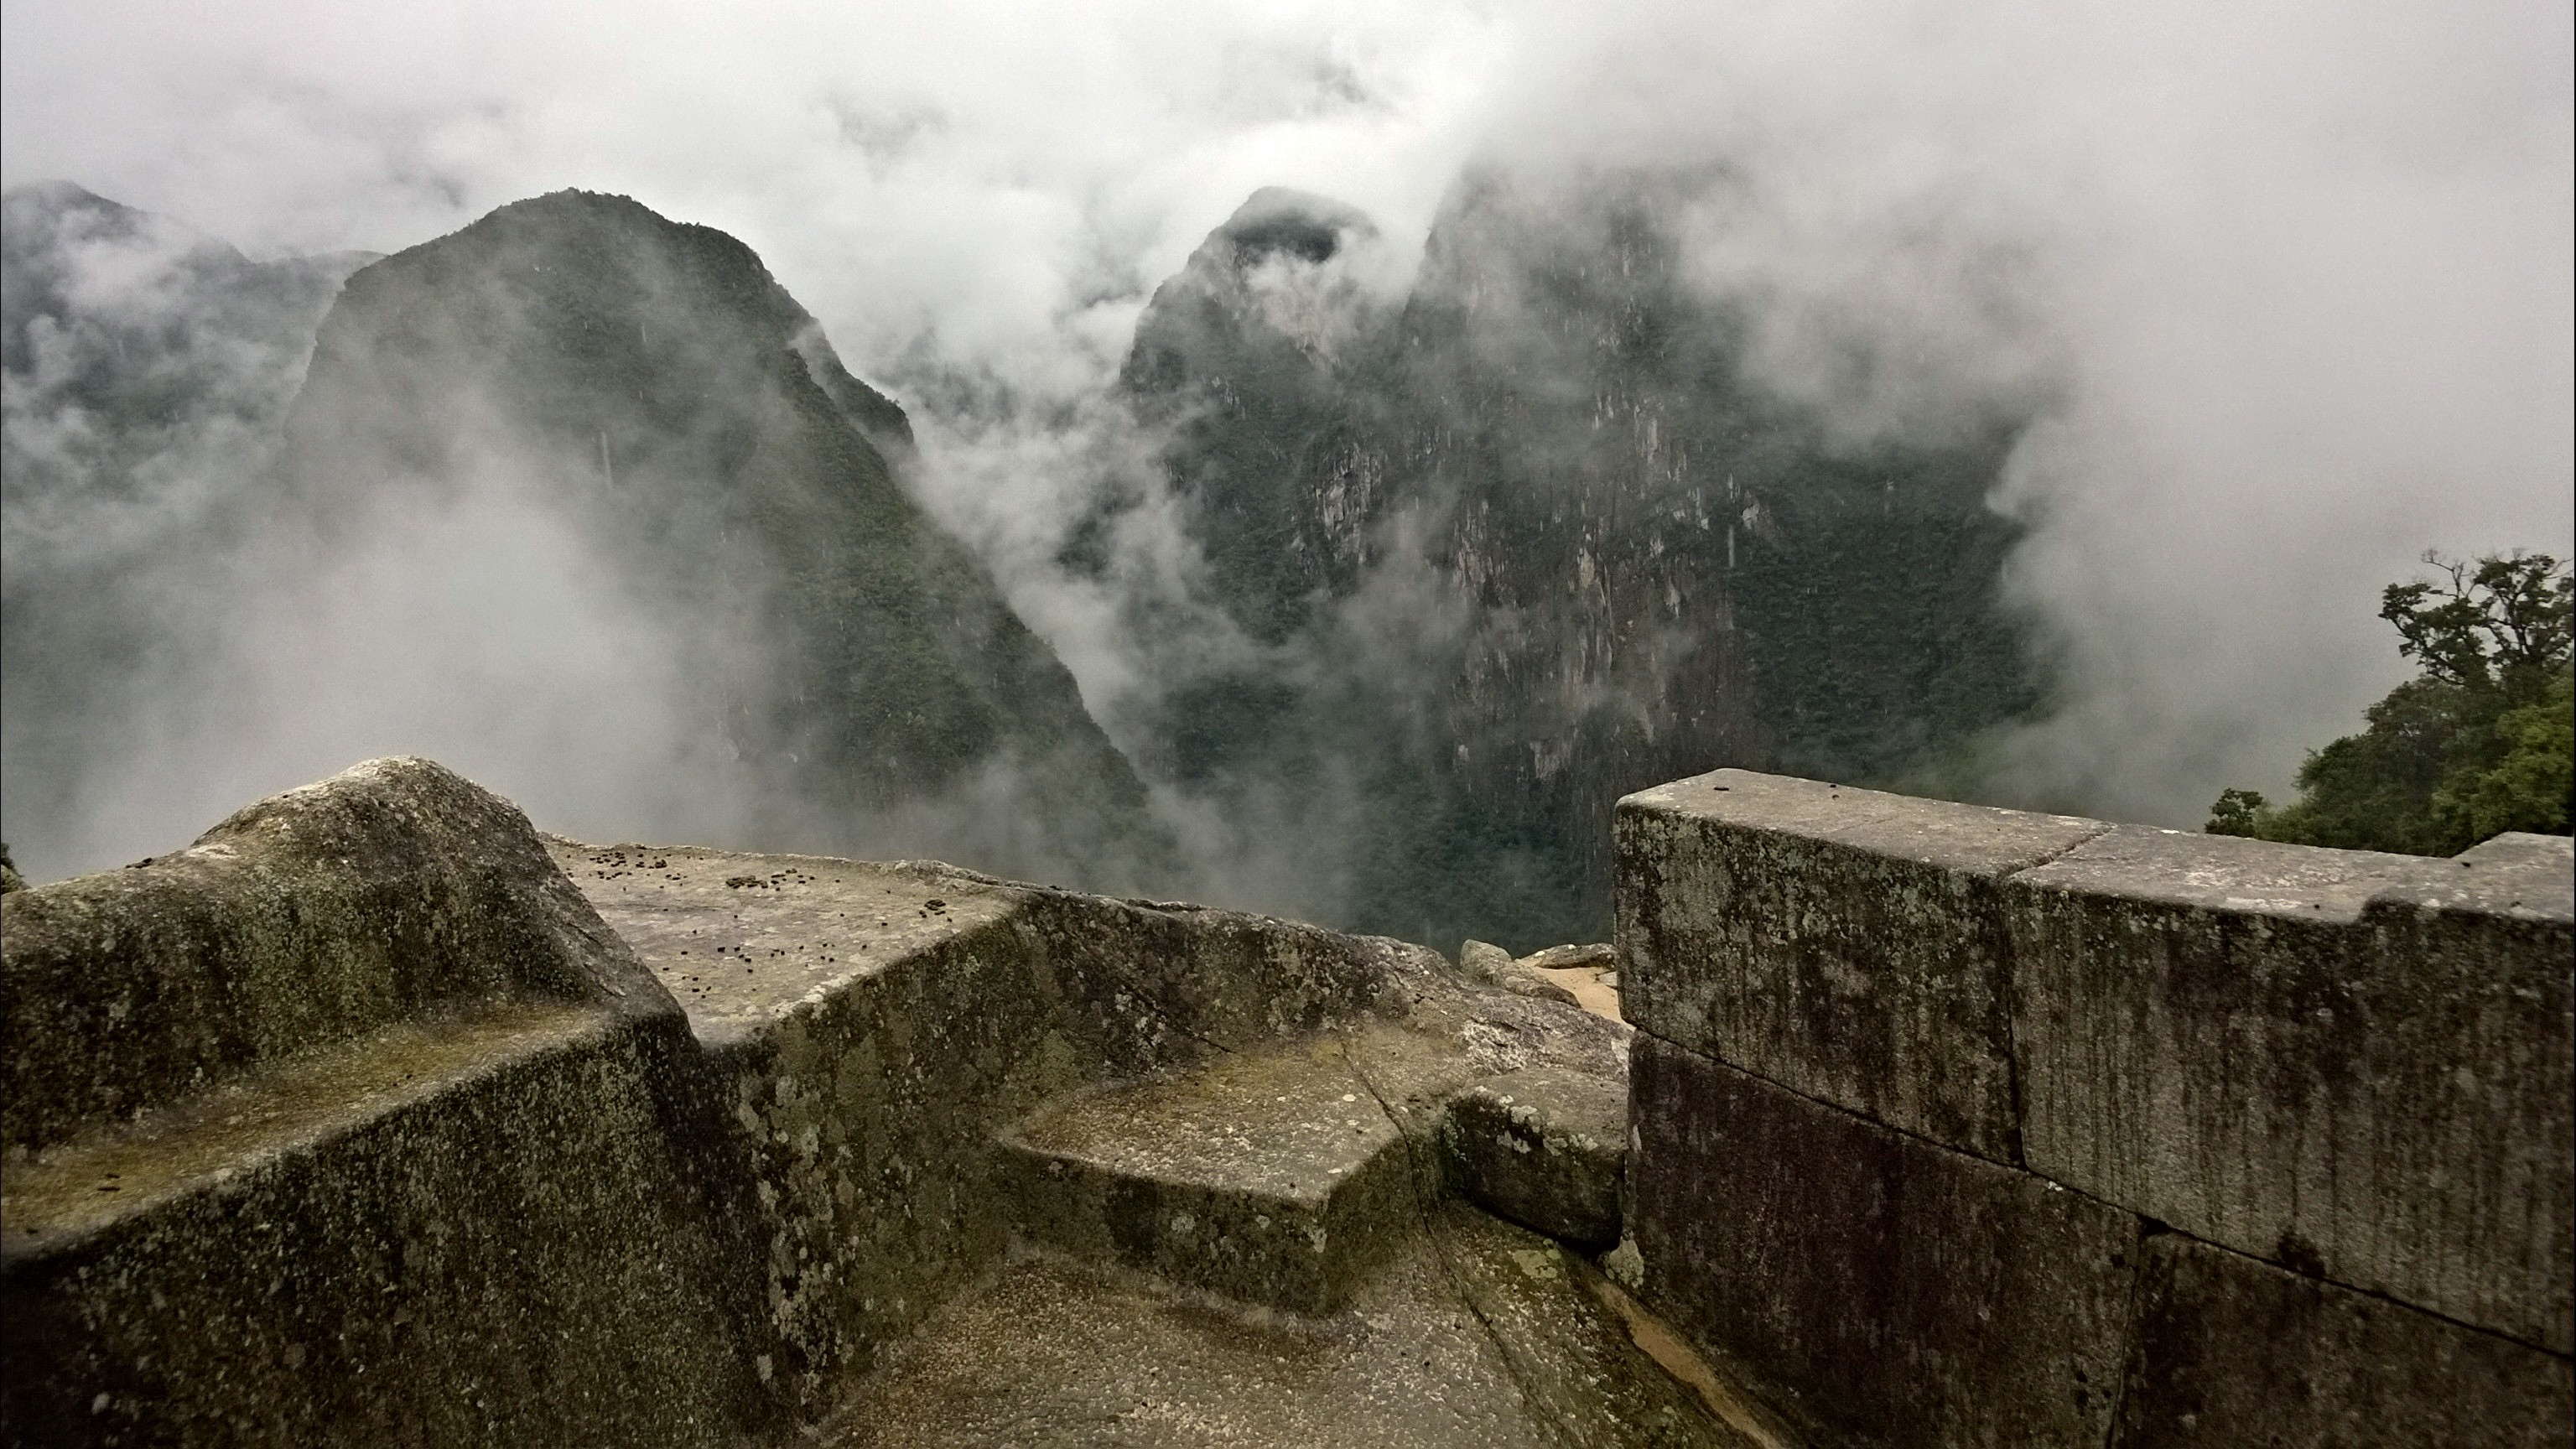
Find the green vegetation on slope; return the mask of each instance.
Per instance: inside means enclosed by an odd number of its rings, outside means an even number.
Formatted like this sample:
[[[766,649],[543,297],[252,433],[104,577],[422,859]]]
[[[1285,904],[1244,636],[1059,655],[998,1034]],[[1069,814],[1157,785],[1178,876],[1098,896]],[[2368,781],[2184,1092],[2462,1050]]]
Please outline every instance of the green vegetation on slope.
[[[1323,199],[1265,191],[1210,237],[1142,316],[1121,385],[1142,419],[1168,429],[1164,462],[1202,563],[1202,593],[1249,642],[1175,665],[1144,713],[1146,769],[1237,817],[1276,822],[1309,873],[1336,882],[1320,911],[1342,926],[1448,943],[1472,934],[1522,948],[1601,936],[1609,927],[1611,805],[1622,793],[1728,764],[1902,788],[1940,777],[1983,732],[2036,711],[2044,684],[2019,622],[1998,599],[2001,563],[2019,530],[1984,504],[2019,419],[1969,419],[1942,441],[1839,445],[1820,419],[1766,390],[1749,365],[1748,321],[1685,277],[1670,177],[1603,177],[1574,207],[1482,174],[1464,179],[1433,226],[1420,272],[1400,303],[1348,290],[1335,258],[1373,235],[1364,218]],[[1296,220],[1293,250],[1267,228]]]
[[[672,222],[625,198],[566,191],[505,207],[462,230],[359,271],[320,331],[309,379],[287,427],[285,475],[308,511],[326,518],[369,508],[393,489],[458,491],[510,471],[531,475],[541,508],[566,520],[683,656],[709,757],[740,764],[761,789],[749,826],[773,843],[825,848],[938,850],[990,869],[1132,888],[1169,866],[1140,781],[1085,711],[1070,673],[1010,609],[982,565],[920,510],[894,473],[911,442],[902,410],[849,375],[807,315],[744,244],[714,229]],[[881,841],[868,821],[895,810],[916,823]]]
[[[2454,854],[2505,830],[2568,834],[2576,782],[2576,673],[2571,673],[2571,602],[2576,596],[2568,567],[2547,555],[2517,551],[2468,564],[2425,555],[2442,577],[2389,586],[2380,612],[2400,633],[2400,651],[2422,670],[2365,712],[2366,729],[2313,751],[2298,774],[2299,799],[2274,808],[2257,792],[2229,789],[2214,803],[2209,832],[2316,845],[2440,856]]]

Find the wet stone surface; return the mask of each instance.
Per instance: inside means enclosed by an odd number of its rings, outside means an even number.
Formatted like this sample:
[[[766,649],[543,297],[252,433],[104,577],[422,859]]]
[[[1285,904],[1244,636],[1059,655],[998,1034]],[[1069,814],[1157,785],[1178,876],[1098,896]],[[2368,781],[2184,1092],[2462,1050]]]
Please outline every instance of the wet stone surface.
[[[1225,1056],[1183,1076],[1110,1089],[1057,1104],[1002,1133],[1004,1187],[1019,1231],[1088,1260],[1114,1262],[1245,1300],[1312,1313],[1334,1311],[1392,1234],[1409,1228],[1412,1209],[1397,1127],[1333,1040],[1320,1038],[1261,1053]]]
[[[426,759],[370,760],[328,780],[263,799],[216,824],[185,850],[7,895],[1,905],[7,1051],[0,1064],[0,1133],[9,1148],[44,1148],[306,1053],[344,1049],[392,1025],[517,1003],[599,1001],[633,1013],[669,1009],[623,945],[554,868],[517,807]]]
[[[2110,829],[2105,823],[1908,797],[1739,770],[1723,770],[1627,796],[1616,813],[1621,996],[1627,1019],[1664,1040],[1879,1121],[2005,1165],[2019,1165],[2019,1124],[2014,1093],[2011,945],[2001,883]]]
[[[932,863],[866,862],[788,855],[755,855],[691,848],[593,846],[549,836],[547,844],[556,862],[680,1003],[699,1039],[713,1046],[733,1043],[798,1005],[820,1000],[889,965],[1007,916],[1027,893]]]
[[[2568,855],[2506,839],[2452,860],[2329,850],[2123,825],[2009,884],[2024,1143],[2031,1170],[2235,1250],[2566,1352],[2576,1343],[2576,1032],[2576,942],[2564,901]]]
[[[1548,1068],[1530,1068],[1484,1080],[1454,1099],[1442,1124],[1441,1141],[1451,1181],[1471,1200],[1508,1219],[1586,1248],[1607,1249],[1620,1240],[1622,1179],[1627,1148],[1627,1083],[1619,1078]]]
[[[1411,1449],[1608,1449],[1612,1446],[1750,1446],[1767,1441],[1739,1436],[1641,1350],[1594,1289],[1594,1269],[1549,1240],[1455,1204],[1430,1206],[1339,1314],[1324,1319],[1271,1313],[1052,1257],[1021,1258],[944,1310],[825,1426],[820,1442],[858,1449],[1249,1445],[1334,1449],[1403,1445]]]
[[[2322,1282],[2177,1234],[2151,1239],[2139,1297],[2141,1313],[2116,1441],[2124,1449],[2220,1444],[2264,1445],[2269,1449],[2376,1449],[2439,1444],[2451,1449],[2509,1449],[2576,1442],[2576,1376],[2566,1358],[2378,1298]]]
[[[3,1187],[9,1365],[0,1395],[0,1442],[482,1442],[592,1444],[806,1442],[860,1390],[886,1413],[873,1443],[1099,1442],[1732,1444],[1698,1382],[1664,1366],[1679,1339],[1640,1332],[1583,1257],[1451,1199],[1438,1134],[1453,1099],[1482,1079],[1532,1070],[1620,1080],[1630,1035],[1615,1019],[1467,977],[1427,948],[1195,906],[1098,898],[917,862],[859,862],[541,838],[511,807],[422,762],[390,762],[243,813],[196,859],[34,897],[59,981],[89,980],[82,910],[148,909],[172,928],[118,957],[139,981],[208,942],[261,966],[251,1006],[334,981],[364,1009],[314,1017],[156,1103],[66,1113],[67,1134],[16,1147]],[[369,934],[378,912],[436,934],[443,956]],[[242,870],[250,828],[275,834],[276,871]],[[495,876],[415,858],[449,851],[509,866]],[[164,1041],[193,1030],[175,998],[150,1024]],[[11,891],[12,987],[29,907]],[[1008,1343],[957,1327],[990,1312]],[[1048,1383],[1049,1361],[1088,1376]]]

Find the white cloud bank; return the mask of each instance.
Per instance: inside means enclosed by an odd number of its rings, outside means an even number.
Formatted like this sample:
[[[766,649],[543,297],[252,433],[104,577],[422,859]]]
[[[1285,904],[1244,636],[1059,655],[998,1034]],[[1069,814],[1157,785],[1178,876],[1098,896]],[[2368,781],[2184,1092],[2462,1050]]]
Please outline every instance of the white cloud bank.
[[[2185,825],[2222,784],[2282,789],[2303,748],[2346,729],[2401,670],[2374,603],[2421,549],[2571,548],[2570,480],[2576,457],[2569,13],[2562,7],[2501,3],[1634,3],[1625,5],[1272,3],[769,5],[11,3],[0,30],[0,170],[11,184],[59,175],[267,251],[404,247],[517,197],[570,185],[624,193],[752,243],[862,374],[978,377],[1015,405],[1006,430],[923,417],[936,509],[975,539],[1095,694],[1133,664],[1098,641],[1101,606],[1013,568],[1045,551],[1068,484],[1106,444],[1079,420],[1114,371],[1148,290],[1257,185],[1294,185],[1359,204],[1407,256],[1460,166],[1722,165],[1737,203],[1702,238],[1699,275],[1767,298],[1766,356],[1778,387],[1854,406],[1854,426],[1910,428],[1997,390],[2045,386],[2060,402],[2018,457],[1997,502],[2033,521],[2014,584],[2061,641],[2074,694],[2063,716],[2003,745],[2006,794]],[[1903,363],[1856,401],[1815,360],[1855,337]]]

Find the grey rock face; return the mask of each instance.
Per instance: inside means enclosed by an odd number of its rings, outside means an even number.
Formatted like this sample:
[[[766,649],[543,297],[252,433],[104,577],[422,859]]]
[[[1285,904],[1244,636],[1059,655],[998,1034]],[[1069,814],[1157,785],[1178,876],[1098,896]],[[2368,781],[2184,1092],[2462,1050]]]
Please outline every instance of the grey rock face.
[[[516,807],[423,760],[380,760],[241,810],[183,852],[131,868],[8,893],[0,912],[8,1016],[8,1167],[0,1177],[0,1315],[9,1371],[0,1377],[0,1436],[15,1442],[344,1442],[392,1432],[452,1441],[717,1444],[766,1414],[728,1318],[750,1306],[725,1292],[726,1230],[703,1213],[708,1125],[690,1096],[693,1066],[682,1011],[560,872]]]
[[[748,832],[774,841],[885,848],[873,822],[909,804],[975,797],[892,842],[1018,873],[1128,889],[1159,882],[1174,866],[1134,772],[1086,712],[1069,671],[1012,612],[984,568],[921,511],[896,477],[912,446],[902,409],[848,374],[811,317],[742,243],[713,229],[674,222],[624,198],[567,191],[504,207],[456,233],[383,259],[354,275],[321,328],[308,378],[287,423],[281,471],[299,516],[327,533],[407,490],[433,502],[482,477],[495,450],[529,478],[527,506],[561,522],[683,662],[687,697],[668,702],[684,740],[740,779]]]
[[[1629,796],[1614,820],[1621,857],[1622,1012],[1643,1031],[1897,1127],[2006,1164],[2016,1163],[2020,1129],[2013,1095],[2011,945],[2000,882],[2110,828],[2099,822],[1991,809],[1738,771],[1721,771]]]
[[[2562,841],[2554,866],[2388,856],[2124,827],[2014,878],[2012,910],[2025,1143],[2031,1168],[2239,1251],[2565,1351],[2571,1346],[2576,1242],[2576,938],[2563,905],[2568,858]]]
[[[1515,958],[1505,949],[1488,942],[1470,939],[1462,943],[1458,959],[1460,968],[1473,978],[1492,984],[1499,984],[1515,965]]]
[[[2439,1444],[2466,1449],[2505,1449],[2565,1443],[2576,1430],[2576,1368],[2565,1358],[2378,1298],[2288,1272],[2176,1234],[2149,1240],[2138,1339],[2116,1443],[2141,1449],[2214,1444],[2258,1444],[2292,1449],[2369,1448]]]
[[[1451,1179],[1464,1195],[1490,1211],[1578,1247],[1595,1251],[1612,1247],[1620,1238],[1622,1185],[1627,1148],[1627,1081],[1548,1068],[1530,1068],[1481,1081],[1452,1100],[1440,1132]]]
[[[1639,1033],[1632,1062],[1634,1236],[1650,1295],[1701,1341],[1722,1348],[1788,1392],[1778,1407],[1800,1419],[1816,1441],[1898,1446],[2104,1444],[2118,1395],[2141,1245],[2135,1217],[2027,1175],[1899,1133]]]
[[[1463,178],[1435,221],[1411,292],[1391,299],[1360,283],[1372,230],[1341,206],[1266,193],[1211,236],[1141,317],[1122,385],[1141,417],[1170,431],[1169,476],[1207,563],[1207,596],[1255,646],[1256,663],[1177,677],[1155,702],[1146,768],[1207,797],[1297,817],[1354,882],[1342,919],[1358,928],[1437,938],[1476,929],[1518,948],[1601,935],[1612,867],[1600,818],[1619,793],[1721,763],[1796,766],[1864,779],[1935,766],[1975,730],[2035,706],[2031,668],[1993,590],[2013,530],[1982,503],[2016,423],[1989,419],[1940,447],[1843,449],[1742,371],[1746,326],[1729,299],[1698,292],[1682,277],[1679,218],[1699,197],[1691,178],[1639,173],[1590,177],[1559,192],[1489,172]],[[1276,226],[1299,245],[1246,244]]]
[[[343,1043],[394,1022],[525,1002],[614,1002],[634,1011],[671,1011],[670,998],[556,869],[517,808],[428,761],[388,758],[252,805],[209,830],[184,852],[7,895],[0,957],[7,983],[6,1143],[12,1148],[47,1147],[91,1125],[129,1117],[310,1049]]]
[[[1527,968],[1546,970],[1596,968],[1609,968],[1615,965],[1617,955],[1615,946],[1606,942],[1585,944],[1569,944],[1550,947],[1519,958],[1519,963]]]

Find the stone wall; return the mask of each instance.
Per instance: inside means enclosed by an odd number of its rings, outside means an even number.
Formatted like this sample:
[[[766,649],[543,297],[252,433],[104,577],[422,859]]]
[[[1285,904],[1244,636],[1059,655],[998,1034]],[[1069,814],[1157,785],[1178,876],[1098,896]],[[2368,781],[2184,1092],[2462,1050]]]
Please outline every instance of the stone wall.
[[[2509,835],[2451,861],[2310,850],[1970,807],[1729,771],[1630,797],[1618,810],[1620,982],[1634,1047],[1605,1020],[1473,984],[1423,948],[1194,906],[1088,897],[944,868],[544,840],[511,805],[424,761],[382,761],[251,807],[176,855],[0,898],[9,1085],[0,1189],[0,1442],[729,1444],[789,1441],[1007,1250],[996,1140],[1039,1105],[1315,1033],[1430,1032],[1450,1055],[1385,1066],[1379,1087],[1431,1121],[1474,1081],[1527,1108],[1561,1088],[1617,1106],[1592,1078],[1628,1062],[1629,1153],[1557,1232],[1597,1247],[1624,1217],[1628,1241],[1604,1260],[1817,1444],[2560,1444],[2570,1437],[2576,916],[2567,840]],[[1572,1029],[1510,1015],[1544,1008],[1590,1024],[1579,1051],[1536,1048]]]
[[[427,761],[390,759],[252,806],[177,855],[0,897],[0,964],[5,964],[11,1115],[0,1189],[0,1435],[13,1443],[723,1443],[761,1410],[739,1337],[722,1226],[703,1191],[704,1125],[686,1091],[692,1043],[682,1010],[563,876],[517,809]]]
[[[724,1445],[780,1440],[831,1409],[836,1391],[1004,1253],[1008,1238],[990,1168],[996,1130],[1055,1095],[1350,1021],[1424,968],[1418,948],[1233,913],[1016,886],[943,867],[548,842],[508,803],[423,760],[387,760],[259,804],[174,855],[0,899],[11,1087],[0,1217],[0,1443]]]
[[[2576,1232],[2576,941],[2568,839],[2510,834],[2450,861],[2321,850],[1921,800],[1724,770],[1628,797],[1616,811],[1621,989],[1637,1038],[1631,1088],[1633,1234],[1649,1293],[1711,1350],[1771,1384],[1819,1438],[1870,1444],[2563,1444],[2573,1428],[2571,1234]]]

